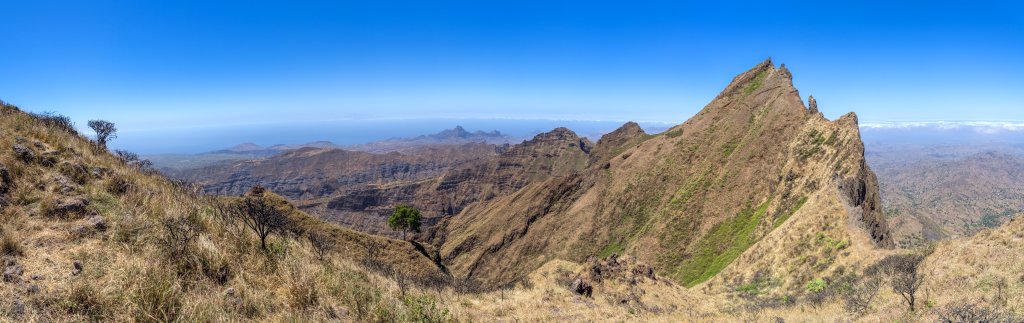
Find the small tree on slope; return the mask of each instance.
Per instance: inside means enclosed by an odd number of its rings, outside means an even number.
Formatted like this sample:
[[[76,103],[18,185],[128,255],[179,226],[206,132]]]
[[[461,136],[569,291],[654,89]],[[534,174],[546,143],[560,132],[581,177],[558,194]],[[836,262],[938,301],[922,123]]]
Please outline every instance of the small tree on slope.
[[[403,234],[403,240],[406,239],[406,235],[407,231],[419,232],[421,221],[421,214],[419,210],[411,206],[405,204],[401,204],[396,206],[395,210],[393,212],[389,217],[387,221],[389,227],[393,230],[401,230]]]
[[[266,240],[269,235],[276,232],[280,232],[286,229],[290,222],[288,215],[283,212],[267,198],[261,194],[263,189],[258,187],[251,190],[255,193],[241,199],[236,206],[235,214],[240,220],[260,238],[262,248],[266,251]]]
[[[114,124],[111,122],[103,120],[88,120],[88,125],[91,129],[95,131],[97,144],[105,149],[108,141],[117,137],[117,130]]]

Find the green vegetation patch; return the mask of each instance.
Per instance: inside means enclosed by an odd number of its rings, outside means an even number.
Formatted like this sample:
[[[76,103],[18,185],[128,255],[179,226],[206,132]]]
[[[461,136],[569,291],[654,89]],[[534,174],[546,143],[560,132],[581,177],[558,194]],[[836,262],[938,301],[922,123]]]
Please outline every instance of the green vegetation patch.
[[[603,259],[609,256],[614,253],[615,254],[622,255],[625,249],[620,242],[616,241],[611,241],[606,245],[602,248],[598,254],[598,257]]]
[[[765,70],[758,73],[747,85],[744,89],[744,95],[748,95],[752,93],[761,87],[766,76],[767,70]]]
[[[815,293],[819,293],[825,290],[828,286],[827,282],[821,278],[817,278],[807,283],[805,287],[808,292]]]
[[[678,129],[676,130],[675,130],[663,133],[666,134],[664,135],[670,138],[675,138],[681,136],[683,133],[682,129]]]
[[[679,206],[689,201],[696,193],[709,188],[713,184],[708,172],[706,171],[699,176],[691,180],[685,185],[677,190],[669,202],[675,206]]]
[[[766,213],[771,201],[770,198],[755,209],[747,208],[742,211],[735,217],[719,224],[712,228],[709,233],[696,242],[692,258],[679,269],[676,276],[678,281],[688,287],[692,287],[711,278],[723,269],[759,239],[755,234],[755,230]]]
[[[734,139],[728,142],[722,146],[722,151],[725,158],[727,158],[731,156],[735,150],[739,145],[739,140]]]
[[[805,196],[800,198],[789,208],[786,211],[776,218],[773,224],[773,228],[777,228],[786,221],[802,207],[806,203],[808,198]]]

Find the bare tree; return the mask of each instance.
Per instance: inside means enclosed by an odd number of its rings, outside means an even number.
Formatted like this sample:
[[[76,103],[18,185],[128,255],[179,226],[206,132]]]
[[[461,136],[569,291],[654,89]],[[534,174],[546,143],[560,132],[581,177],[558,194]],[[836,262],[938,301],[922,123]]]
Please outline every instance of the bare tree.
[[[88,125],[91,129],[95,131],[97,144],[105,149],[108,141],[116,138],[117,136],[116,132],[117,132],[116,126],[111,122],[103,120],[88,120]]]
[[[262,248],[266,251],[266,240],[269,235],[276,232],[281,232],[289,226],[291,222],[287,214],[283,212],[264,196],[255,194],[249,196],[243,197],[236,205],[235,215],[250,229],[260,238]],[[254,187],[253,191],[258,191]]]
[[[890,284],[894,291],[901,296],[912,312],[916,309],[917,297],[917,292],[923,284],[925,279],[925,275],[920,269],[921,264],[924,259],[924,255],[910,254],[899,254],[885,257],[877,263],[866,269],[866,272],[873,274],[882,274],[890,277]]]
[[[336,245],[336,241],[328,236],[313,232],[308,233],[308,238],[316,254],[320,261],[324,261]]]

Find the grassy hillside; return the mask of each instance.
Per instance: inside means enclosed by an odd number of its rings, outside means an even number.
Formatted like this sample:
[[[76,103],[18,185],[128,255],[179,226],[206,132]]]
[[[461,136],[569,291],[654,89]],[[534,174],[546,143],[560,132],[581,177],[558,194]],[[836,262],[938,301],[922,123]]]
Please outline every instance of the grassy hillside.
[[[440,309],[431,295],[403,290],[409,281],[427,281],[444,277],[438,267],[411,244],[357,233],[309,217],[287,205],[280,205],[297,224],[271,237],[267,249],[262,249],[254,233],[223,211],[230,201],[197,194],[193,188],[173,183],[133,162],[126,162],[62,125],[60,118],[31,116],[6,103],[0,109],[0,234],[4,275],[0,287],[0,316],[15,321],[164,321],[313,320],[402,321],[441,320],[450,316]],[[307,238],[311,232],[331,240],[328,256],[322,261]]]
[[[595,147],[594,151],[603,153],[586,168],[567,177],[532,183],[516,193],[473,205],[457,215],[446,219],[436,242],[454,274],[494,285],[508,284],[555,258],[580,262],[592,255],[629,254],[654,265],[659,273],[689,287],[706,282],[732,266],[747,268],[754,259],[743,255],[772,248],[794,250],[818,233],[860,244],[866,254],[892,245],[882,213],[874,174],[866,167],[855,114],[831,121],[804,106],[793,84],[789,70],[766,61],[737,76],[723,92],[694,117],[662,134],[651,137],[623,126],[621,139],[600,141],[616,147]],[[790,293],[798,292],[810,277],[786,269],[789,258],[762,264],[770,276],[787,281],[780,288]],[[799,218],[820,219],[821,226],[804,228],[806,232],[795,232],[786,224]],[[800,235],[802,239],[783,239],[772,245],[762,240],[775,235]],[[806,273],[834,270],[839,262],[827,262]],[[793,254],[793,259],[813,255]],[[716,283],[715,288],[730,288]]]

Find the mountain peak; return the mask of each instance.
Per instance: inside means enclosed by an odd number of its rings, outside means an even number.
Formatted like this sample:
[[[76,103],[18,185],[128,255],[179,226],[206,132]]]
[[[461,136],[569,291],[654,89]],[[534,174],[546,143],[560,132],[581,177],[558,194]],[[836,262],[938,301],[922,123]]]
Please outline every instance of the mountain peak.
[[[774,66],[772,60],[768,58],[750,69],[736,76],[719,96],[719,98],[745,88],[750,84],[759,82],[764,80],[767,75],[767,73],[776,71]]]
[[[263,150],[265,148],[252,142],[247,142],[245,143],[239,144],[226,150],[236,152],[243,152]]]

